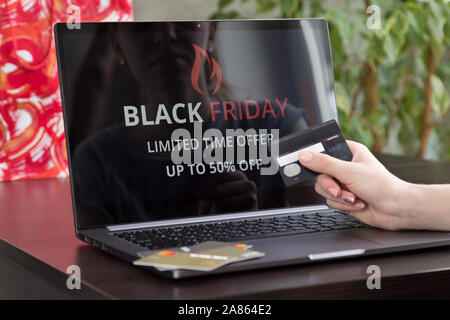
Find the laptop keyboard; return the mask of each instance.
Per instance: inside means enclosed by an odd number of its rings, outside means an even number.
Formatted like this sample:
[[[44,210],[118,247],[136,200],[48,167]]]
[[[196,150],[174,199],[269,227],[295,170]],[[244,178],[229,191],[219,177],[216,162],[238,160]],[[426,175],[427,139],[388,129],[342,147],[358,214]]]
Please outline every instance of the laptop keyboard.
[[[152,250],[165,248],[187,246],[193,245],[205,241],[236,241],[294,234],[303,234],[363,227],[369,226],[339,211],[327,211],[325,212],[299,214],[262,218],[255,218],[244,220],[223,221],[219,222],[201,224],[145,229],[131,231],[115,232],[114,236],[141,246],[141,247]]]

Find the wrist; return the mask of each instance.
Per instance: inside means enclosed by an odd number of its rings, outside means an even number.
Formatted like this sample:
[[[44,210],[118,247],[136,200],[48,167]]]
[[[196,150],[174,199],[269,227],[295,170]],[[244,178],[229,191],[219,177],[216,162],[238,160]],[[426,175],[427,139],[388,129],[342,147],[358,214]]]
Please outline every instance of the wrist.
[[[404,181],[400,181],[402,182],[399,188],[397,206],[398,216],[401,217],[404,224],[404,229],[425,229],[430,228],[427,226],[428,220],[424,213],[423,206],[426,201],[424,198],[424,193],[421,189],[421,185],[411,183]]]

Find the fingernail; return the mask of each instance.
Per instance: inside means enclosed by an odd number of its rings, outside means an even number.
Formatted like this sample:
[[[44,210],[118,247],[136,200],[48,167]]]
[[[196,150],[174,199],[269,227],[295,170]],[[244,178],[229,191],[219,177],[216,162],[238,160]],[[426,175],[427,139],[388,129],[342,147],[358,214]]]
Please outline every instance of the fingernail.
[[[343,199],[344,201],[350,204],[354,204],[355,200],[355,198],[351,196],[344,196]]]
[[[307,151],[301,151],[303,152],[299,152],[299,159],[306,162],[311,161],[313,157],[313,154],[311,152]]]
[[[337,198],[338,194],[338,190],[334,188],[330,187],[329,189],[328,187],[328,191],[333,197]]]

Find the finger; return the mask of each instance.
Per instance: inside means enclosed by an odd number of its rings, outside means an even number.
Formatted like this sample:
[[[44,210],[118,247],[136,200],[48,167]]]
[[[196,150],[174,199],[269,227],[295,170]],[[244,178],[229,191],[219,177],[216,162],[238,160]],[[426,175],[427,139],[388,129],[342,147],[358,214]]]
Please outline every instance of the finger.
[[[342,203],[338,201],[330,199],[327,199],[327,203],[329,206],[334,208],[337,209],[345,211],[355,211],[364,209],[365,205],[365,203],[364,202],[360,200],[356,200],[354,204],[353,205],[345,203]]]
[[[340,196],[341,192],[341,188],[337,182],[331,177],[327,175],[323,174],[322,174],[317,177],[316,183],[320,186],[320,188],[323,190],[327,192],[333,196],[334,198],[338,198]]]
[[[347,143],[354,157],[355,157],[356,153],[359,160],[366,160],[364,161],[370,160],[374,160],[378,161],[373,155],[369,149],[363,144],[354,141],[348,140],[346,140]]]
[[[363,144],[350,140],[346,140],[346,142],[349,147],[349,148],[354,155],[362,146],[364,146]]]
[[[326,198],[334,201],[339,202],[342,204],[349,205],[354,205],[354,204],[357,200],[354,194],[348,191],[344,190],[342,190],[340,195],[338,196],[340,197],[336,197],[328,192],[328,190],[323,190],[321,186],[321,185],[316,183],[315,187],[315,191],[319,194]]]
[[[357,199],[355,195],[351,192],[347,190],[342,190],[340,195],[339,199],[345,203],[352,205],[354,204]]]
[[[322,187],[320,185],[316,183],[315,185],[315,189],[316,193],[317,193],[327,199],[336,200],[337,198],[333,196],[333,195],[326,191],[322,189]]]
[[[300,151],[299,154],[299,160],[302,165],[311,170],[319,173],[323,173],[334,177],[344,183],[350,179],[354,173],[354,168],[356,164],[348,161],[344,161],[322,153],[307,151]]]
[[[317,182],[320,187],[323,191],[328,193],[335,199],[341,200],[345,203],[353,204],[355,202],[356,198],[355,194],[345,189],[341,189],[340,185],[331,177],[324,174],[318,175]]]

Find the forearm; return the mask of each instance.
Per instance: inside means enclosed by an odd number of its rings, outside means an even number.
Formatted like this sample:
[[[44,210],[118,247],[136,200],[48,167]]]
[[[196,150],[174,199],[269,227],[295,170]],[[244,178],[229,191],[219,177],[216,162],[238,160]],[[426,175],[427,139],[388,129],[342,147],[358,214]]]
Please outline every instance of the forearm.
[[[399,199],[404,215],[409,221],[411,229],[420,229],[435,230],[450,231],[450,184],[430,185],[424,185],[407,183],[402,194]]]

